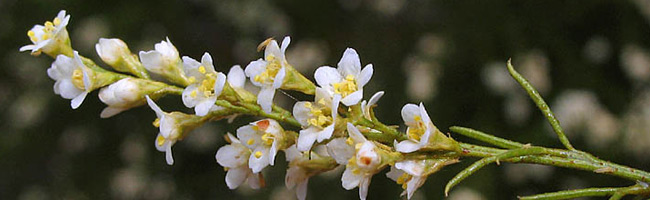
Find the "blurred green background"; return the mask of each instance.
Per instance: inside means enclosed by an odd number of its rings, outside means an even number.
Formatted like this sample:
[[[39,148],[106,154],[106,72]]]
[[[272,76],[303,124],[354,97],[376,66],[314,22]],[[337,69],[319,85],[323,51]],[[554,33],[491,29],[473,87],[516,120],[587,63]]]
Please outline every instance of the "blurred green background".
[[[150,125],[156,115],[147,107],[136,108],[108,119],[99,119],[99,113],[104,106],[92,92],[78,110],[71,110],[68,101],[54,94],[46,70],[53,60],[47,56],[33,57],[18,48],[31,42],[25,34],[32,26],[53,18],[63,8],[72,16],[68,27],[74,48],[102,65],[95,52],[94,45],[100,37],[124,39],[134,52],[153,49],[154,44],[169,37],[183,55],[199,58],[205,51],[212,53],[217,71],[227,71],[233,64],[245,65],[261,56],[255,49],[258,43],[269,37],[293,36],[287,54],[290,63],[311,78],[316,67],[336,64],[346,47],[354,47],[359,53],[363,64],[372,63],[376,71],[364,94],[367,99],[377,90],[387,91],[376,110],[380,119],[389,124],[401,124],[400,109],[406,103],[424,102],[435,124],[444,131],[451,125],[467,126],[521,142],[556,147],[561,147],[544,119],[524,93],[507,74],[505,60],[512,58],[516,68],[536,86],[554,110],[575,146],[605,159],[650,171],[650,0],[543,1],[446,1],[404,0],[266,1],[244,0],[209,1],[205,0],[171,1],[94,1],[72,0],[64,1],[0,0],[0,199],[216,199],[294,199],[294,193],[284,188],[285,162],[280,162],[265,171],[266,187],[256,192],[245,187],[232,191],[224,183],[225,171],[215,162],[214,153],[225,143],[221,135],[254,118],[240,118],[232,124],[212,123],[194,131],[188,138],[174,146],[175,165],[169,167],[152,144],[158,130]],[[485,168],[456,187],[448,199],[514,199],[518,196],[575,188],[631,185],[629,181],[580,171],[532,165],[504,164]],[[340,170],[313,178],[309,186],[308,199],[358,199],[357,190],[347,191],[340,186]],[[442,199],[444,183],[464,167],[472,163],[473,159],[466,159],[429,177],[413,199]],[[401,188],[381,173],[373,177],[368,199],[392,199],[400,197]],[[177,97],[165,97],[160,103],[163,109],[190,112]],[[292,100],[278,93],[278,101],[286,108],[291,108]],[[475,142],[460,136],[453,137],[465,142]],[[282,153],[276,160],[284,160]]]

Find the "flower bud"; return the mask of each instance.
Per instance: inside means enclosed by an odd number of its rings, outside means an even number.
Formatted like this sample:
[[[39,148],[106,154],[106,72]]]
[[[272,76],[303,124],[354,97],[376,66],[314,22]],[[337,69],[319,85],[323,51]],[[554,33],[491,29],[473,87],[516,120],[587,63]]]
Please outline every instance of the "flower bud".
[[[61,10],[54,19],[55,20],[45,22],[44,25],[36,25],[26,33],[33,44],[27,45],[20,48],[20,51],[26,51],[31,50],[31,54],[36,56],[43,52],[55,59],[59,55],[65,55],[69,57],[73,57],[73,50],[71,46],[68,32],[66,27],[70,19],[70,15],[66,15],[66,10]]]
[[[167,85],[163,83],[144,79],[126,78],[118,81],[100,90],[99,95],[99,99],[108,106],[104,109],[100,115],[103,118],[107,118],[115,115],[125,110],[142,105],[146,102],[145,95],[149,95],[156,100],[167,92]]]
[[[131,53],[127,45],[122,40],[114,38],[110,39],[100,38],[98,43],[95,46],[97,53],[104,62],[109,65],[116,70],[122,72],[127,72],[135,75],[142,78],[149,78],[149,77],[145,69],[135,55]]]
[[[149,71],[156,74],[160,75],[164,78],[174,83],[184,86],[191,84],[191,82],[185,75],[182,62],[178,51],[174,45],[169,41],[169,38],[166,39],[168,40],[155,44],[155,50],[147,51],[139,51],[140,60],[145,68]]]

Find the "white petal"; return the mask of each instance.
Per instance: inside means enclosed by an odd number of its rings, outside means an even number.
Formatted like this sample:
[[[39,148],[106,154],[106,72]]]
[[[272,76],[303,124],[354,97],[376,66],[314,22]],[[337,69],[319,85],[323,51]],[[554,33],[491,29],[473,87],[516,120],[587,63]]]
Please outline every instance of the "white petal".
[[[174,161],[172,154],[172,145],[171,143],[167,143],[166,146],[166,151],[165,149],[166,157],[166,161],[168,165],[173,165]]]
[[[305,127],[309,126],[308,121],[308,120],[311,115],[311,110],[304,105],[311,102],[303,101],[301,101],[294,104],[292,112],[296,120],[304,127]]]
[[[430,118],[423,104],[424,103],[420,103],[419,108],[420,116],[421,116],[424,123],[427,124],[432,123]]]
[[[216,74],[217,75],[213,89],[214,89],[214,94],[215,98],[219,96],[222,92],[226,82],[227,77],[226,76],[226,75],[220,72]]]
[[[268,149],[264,148],[260,146],[261,147],[256,148],[251,154],[249,158],[249,166],[253,172],[253,173],[257,173],[264,169],[264,168],[270,164],[269,161],[269,154]],[[262,154],[259,158],[255,156],[255,153],[259,151],[263,153]]]
[[[359,90],[350,94],[342,99],[341,102],[342,103],[347,106],[350,106],[358,104],[363,97],[363,90]]]
[[[338,83],[342,81],[342,77],[340,73],[334,68],[327,66],[323,66],[318,68],[315,72],[314,77],[318,85],[322,87],[329,86],[333,83]]]
[[[276,88],[276,89],[281,87],[284,81],[284,79],[286,75],[286,68],[284,67],[282,67],[278,72],[274,78],[273,87]]]
[[[352,138],[355,143],[362,143],[368,140],[366,140],[366,139],[354,125],[348,122],[347,124],[347,128],[349,136]]]
[[[234,65],[230,70],[228,73],[227,77],[228,83],[232,86],[230,87],[239,88],[243,88],[245,84],[246,77],[244,72],[240,65]]]
[[[326,127],[317,134],[318,138],[317,137],[317,142],[321,142],[327,139],[331,138],[332,135],[334,130],[334,124],[332,124]]]
[[[120,113],[125,110],[127,110],[127,108],[111,107],[110,106],[105,108],[104,108],[100,114],[100,118],[108,118]]]
[[[240,167],[238,168],[230,168],[227,172],[225,179],[227,185],[231,190],[236,188],[244,182],[248,176],[251,170],[245,167]]]
[[[360,90],[368,83],[371,78],[373,74],[373,65],[371,64],[367,64],[369,65],[366,65],[357,78],[357,82],[358,90]]]
[[[347,138],[339,137],[341,138],[336,138],[332,140],[326,145],[327,147],[327,151],[330,156],[335,159],[337,163],[342,165],[346,165],[349,159],[353,157],[355,153],[355,151],[354,147],[347,144],[346,139]]]
[[[258,94],[257,102],[265,113],[271,113],[272,111],[273,98],[275,93],[275,89],[271,87],[262,87]]]
[[[407,153],[413,152],[418,150],[419,148],[420,150],[420,145],[417,143],[410,140],[405,140],[400,142],[395,146],[395,148],[396,150],[400,152]]]
[[[21,52],[35,49],[36,46],[32,44],[28,45],[26,45],[21,47],[19,50]]]
[[[391,166],[390,171],[387,173],[386,174],[387,177],[394,181],[397,181],[398,179],[404,172],[398,169],[394,166]]]
[[[269,153],[269,163],[272,167],[274,164],[274,160],[278,151],[278,140],[274,141],[268,151]]]
[[[256,76],[264,72],[266,69],[267,62],[262,59],[259,59],[255,61],[252,61],[246,66],[245,71],[245,75],[250,78],[250,80],[253,84],[257,86],[261,86],[262,83],[258,82],[254,80]]]
[[[361,200],[365,200],[367,197],[369,185],[372,177],[371,176],[369,177],[363,177],[363,178],[359,184],[359,195]]]
[[[182,93],[182,100],[185,106],[189,108],[192,108],[196,106],[199,102],[199,96],[203,97],[202,96],[198,90],[198,88],[197,84],[191,84],[184,89]],[[192,97],[192,93],[194,92],[196,94],[195,97]]]
[[[301,156],[302,155],[298,149],[297,150],[296,145],[291,145],[290,147],[284,150],[285,154],[285,160],[289,162]]]
[[[73,99],[71,101],[71,107],[74,109],[78,108],[81,104],[85,98],[88,93],[89,92],[83,92],[81,93]]]
[[[250,154],[246,148],[240,145],[230,144],[232,145],[226,145],[220,148],[217,152],[215,156],[216,161],[221,165],[225,167],[232,168],[241,167],[239,166],[246,165],[247,160]]]
[[[339,104],[341,100],[341,96],[339,95],[335,95],[332,100],[330,110],[331,108],[331,115],[335,124],[336,120],[336,119],[338,115],[338,110]],[[327,104],[327,101],[326,102]]]
[[[262,142],[261,140],[261,136],[257,134],[258,133],[254,130],[252,125],[247,125],[241,127],[237,129],[237,136],[242,142],[242,144],[250,149],[254,149]]]
[[[160,118],[165,115],[165,114],[159,106],[147,95],[146,94],[147,103],[151,109],[155,112],[158,118]]]
[[[288,36],[286,36],[283,40],[281,45],[281,49],[280,49],[283,55],[284,55],[284,52],[285,54],[287,48],[291,41],[290,37]]]
[[[407,198],[410,199],[418,188],[423,185],[425,177],[414,176],[412,179],[407,182],[407,189],[406,187],[407,194]]]
[[[151,72],[159,74],[164,72],[162,70],[163,64],[163,60],[162,55],[160,52],[153,50],[149,51],[140,51],[139,54],[140,60],[145,68]]]
[[[345,77],[348,75],[352,75],[357,78],[360,73],[361,69],[361,63],[359,57],[357,53],[354,49],[350,48],[347,48],[338,64],[338,68],[337,69],[342,76]]]
[[[284,58],[283,53],[280,49],[278,44],[276,40],[272,40],[266,47],[265,49],[265,53],[264,57],[265,59],[268,58],[269,55],[272,55],[278,59],[282,59]]]
[[[416,124],[415,117],[420,115],[420,110],[418,106],[414,104],[408,104],[404,105],[401,111],[401,114],[404,121],[406,125],[410,126],[414,126]]]
[[[384,91],[380,91],[376,93],[370,98],[370,99],[367,105],[369,106],[377,104],[377,103],[382,96],[384,95]]]
[[[184,71],[185,73],[186,74],[191,77],[196,77],[197,81],[203,79],[204,75],[203,73],[199,72],[198,68],[202,65],[201,63],[192,58],[187,56],[183,56],[182,58]]]
[[[308,178],[301,182],[297,185],[296,191],[296,195],[299,200],[305,200],[307,195],[308,183],[309,179]]]
[[[57,89],[55,89],[55,92],[60,94],[63,98],[68,99],[72,99],[80,95],[80,94],[85,91],[80,90],[74,86],[72,82],[69,79],[58,81],[55,84],[56,87],[57,85]]]
[[[214,70],[213,60],[210,54],[206,52],[202,55],[201,63],[206,69],[206,73],[216,73],[215,68]]]
[[[306,151],[310,150],[313,144],[316,140],[319,132],[320,131],[318,128],[314,127],[310,127],[307,129],[301,130],[297,141],[297,149],[300,151]]]
[[[395,167],[411,175],[416,176],[421,176],[425,173],[424,172],[426,166],[424,161],[410,160],[406,160],[398,162],[395,163]]]
[[[346,168],[342,176],[342,185],[346,190],[350,190],[358,186],[362,178],[361,173],[357,174],[353,173],[353,171],[350,167],[346,167]]]
[[[211,98],[205,99],[197,104],[195,108],[195,114],[198,116],[203,116],[207,115],[210,110],[214,105],[216,101],[216,97]]]

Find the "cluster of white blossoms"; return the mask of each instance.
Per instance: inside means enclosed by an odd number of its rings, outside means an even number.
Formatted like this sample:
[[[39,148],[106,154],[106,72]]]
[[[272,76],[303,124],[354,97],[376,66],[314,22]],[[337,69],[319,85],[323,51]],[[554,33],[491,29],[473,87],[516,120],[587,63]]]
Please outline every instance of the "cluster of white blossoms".
[[[198,60],[180,54],[169,38],[154,45],[154,50],[131,53],[126,43],[118,39],[99,39],[95,50],[104,63],[114,71],[101,67],[73,50],[66,28],[70,19],[62,10],[53,21],[33,27],[27,34],[34,44],[23,47],[21,51],[31,50],[33,56],[42,52],[56,59],[47,73],[55,81],[54,92],[71,101],[72,109],[78,108],[89,93],[99,89],[99,99],[108,106],[99,114],[103,118],[110,117],[129,109],[147,104],[156,115],[153,125],[159,129],[153,145],[160,151],[165,152],[166,164],[173,165],[172,146],[187,137],[192,130],[208,122],[224,119],[231,121],[238,115],[258,116],[263,118],[238,128],[235,135],[228,133],[225,138],[229,144],[219,148],[215,156],[216,160],[226,171],[226,185],[233,190],[246,181],[251,188],[255,189],[265,186],[262,171],[268,166],[273,166],[278,152],[284,152],[289,165],[285,179],[286,187],[295,188],[298,199],[306,199],[309,178],[342,166],[346,167],[340,180],[343,188],[350,190],[358,187],[360,199],[366,199],[370,182],[374,175],[391,166],[387,176],[403,186],[404,194],[410,199],[415,191],[423,185],[428,176],[445,166],[456,162],[459,156],[453,156],[461,151],[458,143],[435,127],[423,105],[408,104],[403,107],[401,115],[407,128],[404,134],[395,127],[385,125],[376,118],[373,109],[385,92],[379,91],[368,100],[364,100],[364,87],[370,80],[373,74],[373,64],[367,64],[363,69],[357,52],[351,48],[346,49],[336,67],[324,66],[318,68],[314,74],[315,83],[296,70],[287,60],[285,53],[291,41],[290,37],[285,37],[280,44],[274,39],[265,40],[258,48],[264,48],[264,57],[251,62],[243,69],[238,65],[232,66],[227,74],[218,71],[212,56],[207,52]],[[295,102],[290,112],[272,102],[278,89],[300,92],[309,95],[313,95],[313,99]],[[169,95],[180,96],[183,103],[193,114],[176,111],[166,113],[154,101]],[[243,88],[247,79],[261,90],[256,95]],[[156,74],[154,80],[150,73]]]

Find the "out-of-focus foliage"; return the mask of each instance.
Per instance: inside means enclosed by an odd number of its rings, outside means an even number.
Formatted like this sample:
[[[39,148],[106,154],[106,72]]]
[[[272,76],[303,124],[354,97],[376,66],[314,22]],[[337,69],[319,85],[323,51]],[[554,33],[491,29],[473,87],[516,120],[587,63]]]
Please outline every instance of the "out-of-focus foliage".
[[[152,144],[158,130],[150,125],[156,115],[146,107],[137,108],[108,119],[99,119],[99,113],[104,106],[93,92],[79,109],[71,110],[68,101],[53,94],[52,83],[45,72],[53,60],[44,56],[34,58],[17,48],[30,42],[25,33],[34,25],[50,19],[63,8],[72,16],[68,27],[74,48],[99,62],[93,46],[100,37],[118,37],[128,43],[134,52],[153,49],[153,44],[168,36],[183,55],[198,57],[207,51],[213,54],[217,71],[225,71],[235,64],[245,65],[260,55],[255,50],[258,43],[269,37],[281,38],[289,34],[294,39],[286,55],[294,66],[311,78],[316,67],[335,64],[346,47],[353,47],[360,53],[362,62],[375,64],[375,75],[366,90],[367,96],[379,90],[387,91],[376,110],[382,121],[399,124],[401,104],[424,101],[435,124],[444,131],[453,124],[472,127],[503,137],[526,143],[560,147],[546,122],[525,94],[506,73],[505,61],[512,56],[515,65],[539,90],[553,108],[575,146],[608,160],[647,170],[650,163],[650,5],[643,0],[621,1],[609,0],[587,1],[407,1],[403,0],[273,1],[234,0],[216,1],[197,0],[179,1],[80,1],[1,0],[0,5],[0,194],[1,199],[80,198],[141,198],[150,199],[173,198],[212,199],[225,196],[240,199],[287,199],[295,196],[284,188],[285,165],[281,164],[265,172],[267,187],[255,192],[245,188],[229,191],[224,182],[225,171],[213,160],[215,151],[225,143],[221,136],[250,119],[239,119],[232,124],[214,123],[196,130],[186,139],[175,146],[175,165],[169,166]],[[574,188],[593,187],[625,182],[619,179],[570,170],[538,166],[505,164],[497,167],[491,166],[465,181],[450,195],[450,199],[507,199],[517,196]],[[357,198],[357,192],[342,190],[339,170],[311,180],[308,199]],[[444,184],[468,162],[462,162],[433,175],[416,194],[415,198],[441,199]],[[401,189],[381,173],[374,177],[370,187],[369,198],[398,197]],[[169,105],[182,105],[179,98],[166,97],[160,103]],[[289,109],[294,100],[285,96],[283,106]],[[191,112],[186,108],[176,106],[169,109]]]

